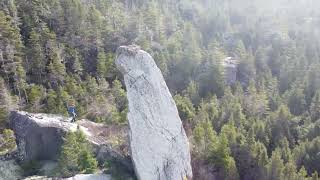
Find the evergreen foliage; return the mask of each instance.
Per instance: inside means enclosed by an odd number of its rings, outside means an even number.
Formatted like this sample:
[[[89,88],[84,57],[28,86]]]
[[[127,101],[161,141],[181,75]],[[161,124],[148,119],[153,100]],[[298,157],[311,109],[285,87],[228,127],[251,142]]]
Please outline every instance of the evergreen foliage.
[[[92,151],[87,141],[85,136],[81,130],[77,130],[76,132],[70,132],[66,135],[65,140],[63,146],[62,144],[61,153],[59,159],[59,163],[57,172],[64,177],[68,177],[73,176],[79,173],[94,173],[97,169],[97,162],[93,155]]]
[[[126,93],[122,83],[120,73],[116,71],[114,60],[117,47],[126,44],[137,44],[150,53],[163,73],[168,86],[174,97],[181,118],[191,140],[193,163],[202,162],[194,168],[195,179],[204,179],[208,177],[216,177],[222,179],[319,179],[320,91],[320,65],[319,2],[277,0],[263,1],[183,0],[179,1],[159,0],[148,1],[142,0],[128,0],[124,1],[106,0],[0,0],[0,130],[6,129],[9,112],[16,109],[66,115],[66,102],[70,99],[75,99],[78,116],[97,122],[109,124],[126,125],[127,104]],[[78,132],[66,136],[60,159],[60,171],[65,177],[79,172],[92,173],[96,165],[82,135]],[[237,60],[236,83],[227,83],[225,79],[228,73],[223,61],[228,57]],[[36,171],[36,163],[31,163],[30,171]]]

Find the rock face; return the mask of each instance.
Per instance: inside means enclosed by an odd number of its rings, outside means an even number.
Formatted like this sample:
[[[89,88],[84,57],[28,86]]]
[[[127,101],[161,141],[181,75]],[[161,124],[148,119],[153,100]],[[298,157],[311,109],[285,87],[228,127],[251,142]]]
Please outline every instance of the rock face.
[[[51,178],[39,176],[30,177],[23,179],[26,180],[110,180],[112,179],[111,176],[103,174],[80,174],[73,177],[67,178]]]
[[[10,120],[10,127],[15,133],[17,141],[18,148],[20,156],[20,160],[24,161],[35,160],[39,160],[56,159],[59,151],[59,147],[62,145],[63,141],[62,137],[64,136],[66,132],[72,129],[76,130],[76,125],[69,123],[63,123],[64,120],[63,117],[45,115],[41,114],[32,114],[24,112],[12,112],[9,118]]]
[[[123,128],[113,128],[85,120],[81,120],[76,123],[70,123],[68,118],[61,116],[45,114],[34,114],[21,111],[15,111],[11,113],[9,118],[10,122],[10,128],[15,132],[18,149],[18,158],[20,161],[41,160],[57,160],[63,140],[63,136],[69,131],[76,131],[78,127],[82,130],[87,137],[88,140],[92,145],[97,156],[97,160],[102,163],[108,160],[119,163],[133,173],[133,167],[129,155],[128,148],[119,146],[115,147],[111,141],[115,137],[118,139],[126,139],[127,129]],[[129,142],[123,142],[124,146]]]
[[[117,53],[116,65],[123,75],[126,85],[129,104],[129,111],[128,115],[130,131],[129,133],[131,153],[133,162],[138,179],[143,180],[181,180],[192,179],[192,171],[190,163],[190,155],[188,139],[183,127],[174,101],[168,89],[161,72],[150,55],[136,46],[123,46],[118,48]]]
[[[21,174],[21,169],[19,165],[13,160],[4,161],[0,160],[0,180],[14,180],[21,179],[22,175]]]

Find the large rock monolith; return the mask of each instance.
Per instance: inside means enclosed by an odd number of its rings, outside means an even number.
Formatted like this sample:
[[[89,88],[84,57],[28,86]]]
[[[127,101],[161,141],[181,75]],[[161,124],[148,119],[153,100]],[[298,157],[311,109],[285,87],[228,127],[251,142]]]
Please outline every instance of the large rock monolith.
[[[192,171],[190,161],[190,153],[188,140],[178,113],[177,108],[165,82],[160,70],[150,55],[136,46],[120,46],[117,51],[116,65],[123,75],[125,82],[129,104],[129,110],[128,117],[130,130],[129,131],[131,154],[137,177],[141,180],[183,180],[192,179]]]

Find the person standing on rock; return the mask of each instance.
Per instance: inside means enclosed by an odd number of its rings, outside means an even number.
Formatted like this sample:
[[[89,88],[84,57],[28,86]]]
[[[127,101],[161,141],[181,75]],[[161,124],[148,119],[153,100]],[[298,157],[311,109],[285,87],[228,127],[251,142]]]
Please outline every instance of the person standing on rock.
[[[75,101],[73,100],[69,100],[67,110],[70,117],[72,117],[72,118],[71,122],[75,122],[76,120],[77,113],[76,115]]]

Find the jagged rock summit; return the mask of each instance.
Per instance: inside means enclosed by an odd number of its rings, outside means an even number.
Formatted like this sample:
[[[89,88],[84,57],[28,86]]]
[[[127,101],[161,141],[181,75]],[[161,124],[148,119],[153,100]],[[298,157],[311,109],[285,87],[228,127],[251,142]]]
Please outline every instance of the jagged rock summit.
[[[128,117],[130,130],[129,130],[131,154],[137,177],[141,180],[183,180],[192,179],[192,174],[189,145],[188,140],[181,121],[174,101],[170,93],[160,70],[156,65],[152,57],[146,52],[133,45],[131,46],[122,46],[118,48],[117,53],[116,65],[123,75],[125,82],[129,104],[129,110]]]

